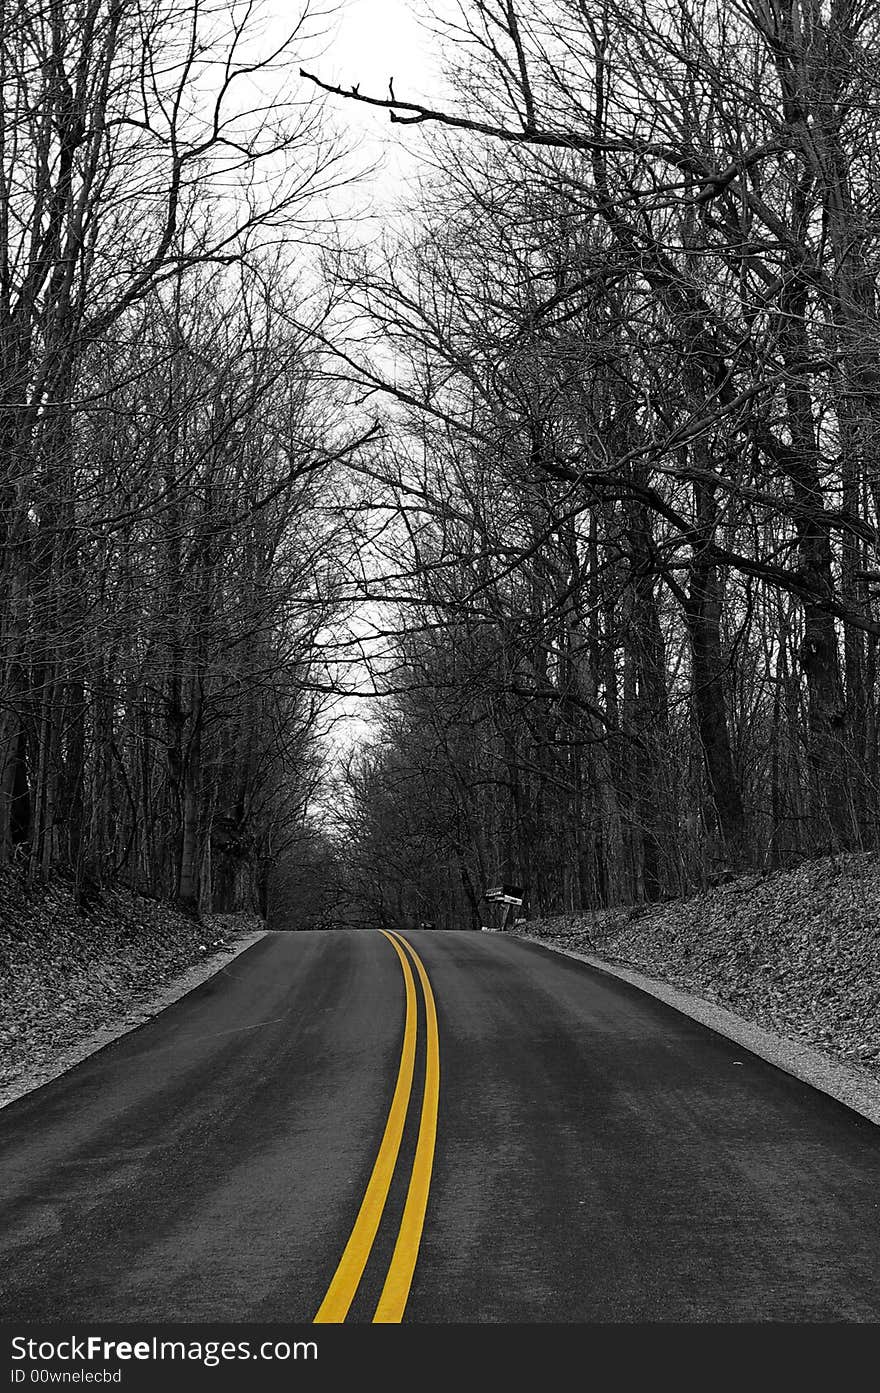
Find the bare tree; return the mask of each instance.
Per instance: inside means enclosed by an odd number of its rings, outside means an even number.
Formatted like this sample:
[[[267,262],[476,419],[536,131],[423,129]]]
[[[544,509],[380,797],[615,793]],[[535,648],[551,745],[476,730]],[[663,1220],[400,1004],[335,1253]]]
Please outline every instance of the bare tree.
[[[876,557],[878,520],[869,444],[876,439],[877,17],[872,8],[787,2],[756,6],[512,4],[478,2],[465,8],[450,47],[460,98],[455,110],[317,85],[345,99],[387,108],[392,122],[435,132],[432,157],[445,171],[415,243],[351,274],[352,294],[399,357],[395,373],[382,373],[380,357],[347,351],[351,374],[398,403],[399,428],[417,441],[419,420],[432,458],[408,445],[407,462],[375,465],[413,538],[426,514],[443,537],[458,518],[499,566],[528,578],[549,564],[535,537],[560,541],[574,518],[575,541],[554,601],[537,603],[532,580],[519,599],[523,624],[540,626],[567,610],[582,691],[602,735],[608,771],[597,776],[610,830],[619,815],[637,834],[628,894],[664,894],[686,879],[766,857],[876,841]],[[534,532],[513,527],[497,499],[539,495],[542,479],[559,493]],[[558,662],[532,660],[529,686],[537,702],[547,673],[561,694]],[[414,588],[436,594],[421,545],[410,560]],[[465,453],[476,465],[467,488],[445,462]],[[483,605],[489,584],[475,575],[462,606]],[[688,858],[695,803],[701,857]]]

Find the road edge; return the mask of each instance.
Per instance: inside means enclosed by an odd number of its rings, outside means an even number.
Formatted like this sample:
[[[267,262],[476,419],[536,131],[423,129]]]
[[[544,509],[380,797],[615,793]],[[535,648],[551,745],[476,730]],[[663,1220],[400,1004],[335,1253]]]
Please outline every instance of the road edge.
[[[272,931],[265,928],[252,931],[189,967],[166,983],[154,994],[131,1006],[115,1024],[102,1027],[61,1052],[50,1066],[27,1073],[0,1090],[0,1112],[20,1098],[57,1079],[100,1050],[131,1032],[180,1000],[219,972]]]
[[[738,1015],[728,1008],[646,975],[636,969],[612,963],[595,955],[569,948],[529,934],[519,933],[510,936],[585,963],[593,969],[626,982],[739,1045],[750,1052],[833,1098],[875,1125],[880,1126],[880,1082],[832,1058],[816,1048],[777,1034]]]

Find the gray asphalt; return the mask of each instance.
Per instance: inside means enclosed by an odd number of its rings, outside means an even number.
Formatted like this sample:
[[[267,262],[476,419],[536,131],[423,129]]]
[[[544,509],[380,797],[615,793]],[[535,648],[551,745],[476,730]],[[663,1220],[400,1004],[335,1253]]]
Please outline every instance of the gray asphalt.
[[[629,985],[532,944],[489,934],[425,932],[407,935],[428,967],[440,1019],[441,1093],[437,1149],[424,1237],[405,1319],[409,1323],[880,1321],[880,1128]],[[353,1223],[379,1144],[397,1069],[404,1004],[401,969],[389,943],[378,933],[271,934],[179,1003],[51,1083],[0,1111],[0,1320],[234,1321],[309,1322],[318,1308]],[[362,1290],[348,1319],[368,1321],[395,1236],[415,1129],[412,1125]]]

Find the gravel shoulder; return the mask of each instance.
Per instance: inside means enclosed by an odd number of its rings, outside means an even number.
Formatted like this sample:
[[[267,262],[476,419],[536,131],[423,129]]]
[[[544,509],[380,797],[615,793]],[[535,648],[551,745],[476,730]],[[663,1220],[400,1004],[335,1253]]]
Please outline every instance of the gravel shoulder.
[[[880,1126],[880,1081],[866,1070],[848,1065],[824,1052],[765,1029],[717,1004],[648,977],[644,974],[530,935],[519,934],[524,940],[581,960],[600,971],[628,982],[787,1072],[843,1103],[875,1124]]]
[[[529,921],[520,925],[520,936],[580,958],[649,992],[880,1124],[880,860],[870,853],[808,861],[793,870],[741,877],[687,900]]]
[[[76,908],[71,887],[60,881],[30,893],[19,879],[9,875],[0,880],[0,1108],[47,1082],[148,1019],[209,978],[266,933],[265,924],[256,914],[208,915],[197,922],[160,902],[119,890],[103,891],[85,913]]]

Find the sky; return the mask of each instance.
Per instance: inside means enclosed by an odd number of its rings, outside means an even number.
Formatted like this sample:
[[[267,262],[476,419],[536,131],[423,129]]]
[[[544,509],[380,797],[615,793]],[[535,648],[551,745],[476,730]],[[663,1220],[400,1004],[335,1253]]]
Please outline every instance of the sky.
[[[349,88],[358,83],[362,94],[386,97],[392,77],[397,97],[439,101],[443,85],[440,69],[440,43],[417,18],[426,13],[426,0],[340,0],[320,53],[308,65],[323,81]],[[417,167],[418,159],[406,147],[415,143],[404,127],[391,125],[388,112],[331,97],[334,119],[358,144],[358,162],[378,166],[369,183],[371,197],[377,205],[391,205]],[[450,6],[450,0],[430,4],[434,12]],[[284,0],[270,0],[283,13]]]
[[[297,61],[328,83],[348,88],[358,83],[361,93],[384,97],[388,92],[389,79],[393,77],[396,97],[442,102],[443,83],[440,71],[439,41],[420,25],[416,16],[429,2],[433,11],[454,5],[455,0],[340,0],[321,41],[310,45],[307,59],[299,51]],[[389,121],[389,113],[328,96],[334,127],[342,132],[346,143],[357,144],[352,168],[374,167],[373,172],[330,199],[334,214],[344,218],[359,209],[383,220],[391,213],[420,164],[416,152],[419,135]],[[329,747],[343,753],[372,732],[364,702],[353,696],[342,701],[334,710],[341,721],[334,726]],[[283,29],[297,12],[302,0],[266,0],[274,26]],[[350,674],[367,689],[370,684],[365,675]]]
[[[331,81],[336,80],[347,86],[358,81],[363,90],[378,95],[385,95],[389,77],[396,77],[398,94],[403,95],[407,87],[424,96],[430,88],[435,64],[436,43],[419,23],[415,6],[405,0],[342,0],[333,36],[329,40],[322,67]]]

